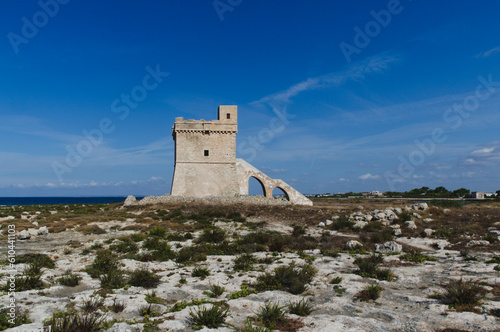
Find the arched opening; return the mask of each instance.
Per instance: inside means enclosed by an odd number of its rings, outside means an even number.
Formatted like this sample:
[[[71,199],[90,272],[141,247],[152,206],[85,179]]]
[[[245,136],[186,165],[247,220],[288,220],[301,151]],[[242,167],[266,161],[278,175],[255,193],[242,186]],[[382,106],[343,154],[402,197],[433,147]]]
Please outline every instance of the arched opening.
[[[263,184],[258,178],[251,176],[248,180],[248,186],[249,190],[248,195],[253,196],[260,195],[265,196],[265,188]]]
[[[287,195],[286,191],[279,187],[275,187],[272,192],[272,196],[275,198],[279,199],[282,198],[286,198],[286,200],[290,201],[288,194]]]

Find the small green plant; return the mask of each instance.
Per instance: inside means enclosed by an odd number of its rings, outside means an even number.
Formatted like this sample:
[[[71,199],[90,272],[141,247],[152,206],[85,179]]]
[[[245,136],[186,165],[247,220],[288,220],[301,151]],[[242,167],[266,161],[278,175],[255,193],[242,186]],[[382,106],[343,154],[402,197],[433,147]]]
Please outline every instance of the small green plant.
[[[355,273],[363,277],[375,278],[381,280],[387,280],[389,281],[394,279],[394,276],[390,270],[386,269],[379,269],[379,264],[383,262],[383,256],[379,254],[375,255],[372,255],[364,258],[360,257],[356,258],[354,262],[359,268]]]
[[[9,311],[8,307],[0,310],[0,331],[7,330],[5,329],[25,324],[29,324],[30,322],[27,311],[21,312],[17,309],[15,313],[15,317],[12,322],[12,318],[8,315]]]
[[[198,277],[202,279],[202,280],[211,274],[210,273],[208,269],[209,268],[195,267],[193,271],[192,272],[192,277]]]
[[[357,297],[362,301],[366,301],[367,302],[371,301],[375,301],[380,297],[380,293],[384,290],[382,287],[377,284],[373,284],[366,287],[362,290],[359,292]]]
[[[150,305],[146,305],[139,308],[139,314],[144,317],[156,317],[161,316],[161,313],[155,309],[152,305],[153,304],[148,304]]]
[[[49,327],[50,331],[61,332],[83,331],[90,332],[95,332],[100,331],[106,317],[97,313],[87,314],[78,313],[75,311],[69,311],[67,312],[54,312],[51,318],[44,321],[44,326]]]
[[[495,271],[500,271],[500,265],[496,265],[494,268]]]
[[[150,303],[158,304],[162,304],[166,301],[164,299],[157,297],[156,293],[154,290],[150,293],[146,294],[145,298],[146,302],[152,304]]]
[[[452,280],[448,282],[449,283],[441,286],[446,290],[442,293],[439,293],[434,296],[439,299],[444,303],[449,305],[459,311],[474,311],[474,308],[481,303],[481,301],[486,294],[486,289],[476,280],[465,280],[461,279],[459,280]]]
[[[435,261],[439,260],[437,258],[428,256],[429,255],[422,254],[420,250],[410,250],[407,254],[400,256],[400,259],[412,262],[421,263],[425,262],[426,261]]]
[[[84,300],[84,301],[81,308],[83,313],[92,313],[96,312],[99,308],[103,307],[104,301],[103,297],[92,296],[88,299]]]
[[[400,223],[404,223],[405,221],[409,221],[413,220],[412,214],[407,211],[404,211],[398,214],[398,222]]]
[[[73,287],[77,286],[82,278],[81,276],[77,275],[72,272],[68,270],[58,279],[57,280],[60,284],[66,286]]]
[[[293,314],[301,316],[307,316],[311,314],[314,310],[312,304],[306,299],[304,298],[298,302],[290,303],[288,307],[291,314]]]
[[[210,291],[208,292],[204,292],[204,294],[212,298],[216,298],[223,294],[225,290],[225,288],[219,285],[216,285],[210,284]]]
[[[333,286],[333,290],[337,293],[337,296],[341,296],[346,292],[346,288],[343,287],[337,284]]]
[[[325,249],[320,251],[322,255],[331,257],[336,258],[340,257],[340,250]]]
[[[190,324],[196,328],[200,328],[204,326],[211,328],[217,328],[225,324],[225,320],[229,314],[229,307],[224,307],[218,304],[214,304],[209,309],[207,306],[199,307],[193,311],[194,310],[190,310]]]
[[[330,282],[330,284],[340,284],[343,279],[342,277],[334,277]]]
[[[486,263],[491,264],[500,264],[500,256],[494,255],[491,260],[486,261]]]
[[[113,303],[111,306],[111,310],[115,313],[119,313],[123,311],[126,307],[126,306],[125,302],[121,301],[117,301],[119,300],[116,298],[113,299]]]
[[[148,288],[153,288],[157,287],[160,282],[161,277],[158,276],[153,272],[148,269],[143,267],[144,268],[139,268],[130,273],[130,277],[129,282],[132,286]]]
[[[272,332],[273,330],[268,328],[264,326],[258,325],[257,326],[252,324],[252,322],[248,319],[247,318],[243,327],[238,329],[237,331],[240,332]]]
[[[183,277],[181,277],[179,281],[180,284],[187,284],[187,280]]]
[[[240,290],[241,291],[234,292],[229,294],[228,297],[231,299],[237,299],[239,298],[248,296],[248,295],[256,293],[255,291],[251,289],[248,285],[241,285]]]
[[[274,328],[285,320],[285,314],[284,307],[279,305],[279,303],[274,303],[268,302],[261,307],[256,315],[257,320],[263,324],[264,326],[272,329]]]

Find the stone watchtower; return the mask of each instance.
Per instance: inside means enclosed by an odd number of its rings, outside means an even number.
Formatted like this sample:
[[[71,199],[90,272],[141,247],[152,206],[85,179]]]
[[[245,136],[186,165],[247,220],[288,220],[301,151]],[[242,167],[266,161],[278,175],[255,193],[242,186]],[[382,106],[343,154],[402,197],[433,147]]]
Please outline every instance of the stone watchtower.
[[[181,117],[176,118],[172,133],[175,144],[175,166],[171,194],[173,196],[199,197],[214,196],[227,196],[248,195],[248,182],[250,177],[254,177],[262,186],[264,196],[271,198],[274,187],[282,189],[289,201],[294,204],[313,205],[309,199],[283,181],[272,179],[245,161],[236,157],[237,111],[237,106],[218,106],[218,119],[213,121],[197,120],[185,120]]]
[[[175,168],[171,194],[179,196],[201,197],[208,196],[232,196],[240,194],[236,171],[236,147],[237,121],[237,106],[218,106],[218,119],[213,121],[197,120],[185,120],[181,117],[176,119],[173,128],[173,138],[175,142]]]

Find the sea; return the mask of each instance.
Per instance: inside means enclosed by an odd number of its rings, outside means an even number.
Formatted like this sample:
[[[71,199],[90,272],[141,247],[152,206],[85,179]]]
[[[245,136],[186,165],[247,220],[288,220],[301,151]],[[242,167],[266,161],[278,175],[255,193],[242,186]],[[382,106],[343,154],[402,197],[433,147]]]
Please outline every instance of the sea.
[[[126,198],[125,196],[121,197],[117,196],[113,196],[109,197],[0,197],[0,205],[34,205],[57,204],[98,204],[117,203],[124,202]],[[137,199],[141,199],[143,197],[137,197]]]

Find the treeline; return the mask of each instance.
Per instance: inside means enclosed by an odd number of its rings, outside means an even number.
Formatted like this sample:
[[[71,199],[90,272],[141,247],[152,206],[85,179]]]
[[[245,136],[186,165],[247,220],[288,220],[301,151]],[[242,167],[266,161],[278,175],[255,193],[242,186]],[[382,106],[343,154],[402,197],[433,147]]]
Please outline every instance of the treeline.
[[[433,198],[471,198],[471,192],[469,189],[463,188],[451,191],[442,186],[440,186],[433,189],[428,187],[416,188],[406,192],[386,192],[385,195],[387,197],[395,197],[416,198],[420,197]],[[500,195],[500,190],[496,192]]]

